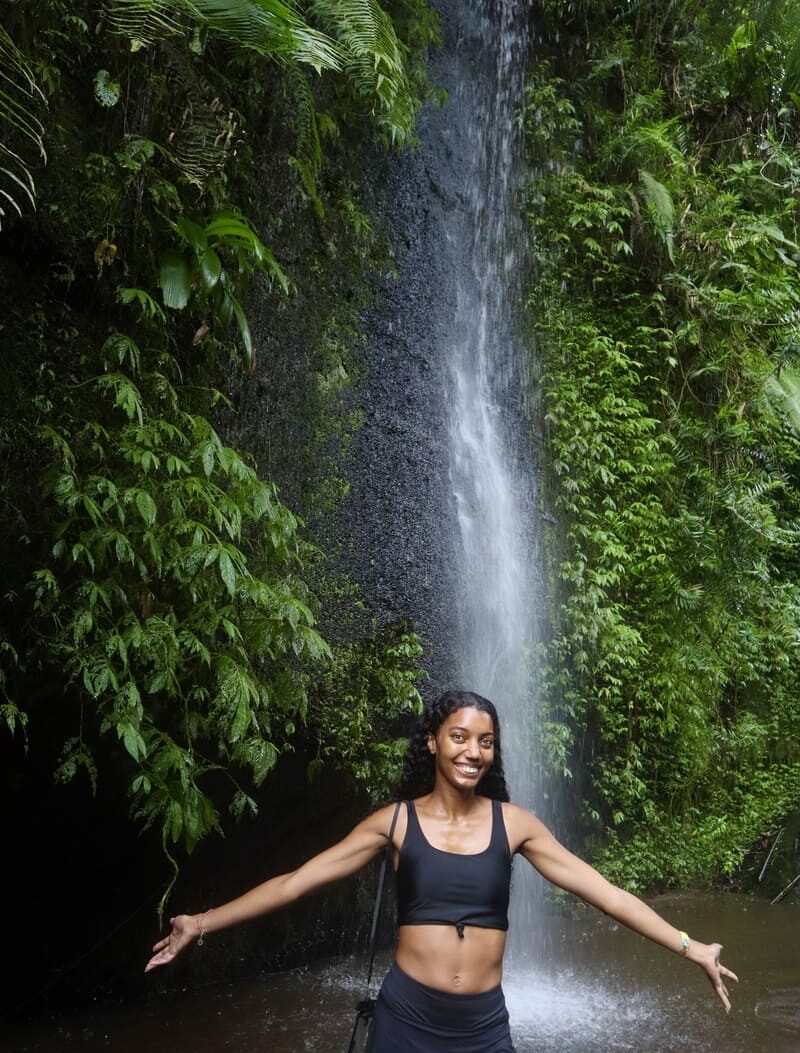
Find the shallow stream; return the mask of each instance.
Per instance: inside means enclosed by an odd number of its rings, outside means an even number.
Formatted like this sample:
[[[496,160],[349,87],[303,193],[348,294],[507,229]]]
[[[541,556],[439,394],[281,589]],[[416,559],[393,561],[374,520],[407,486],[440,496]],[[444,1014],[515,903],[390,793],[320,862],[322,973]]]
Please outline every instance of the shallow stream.
[[[733,1011],[726,1017],[702,974],[688,963],[627,932],[594,911],[552,920],[553,942],[545,960],[536,968],[509,966],[504,984],[518,1053],[712,1053],[797,1053],[800,1048],[800,905],[794,901],[776,905],[743,895],[683,893],[659,897],[651,902],[663,914],[700,938],[717,939],[725,944],[724,961],[739,974],[741,983],[732,990]],[[97,1006],[30,1024],[0,1042],[0,1050],[18,1053],[58,1053],[62,1051],[138,1053],[345,1053],[354,1003],[361,996],[365,961],[353,958],[196,991],[155,996],[146,1002],[114,1006]]]

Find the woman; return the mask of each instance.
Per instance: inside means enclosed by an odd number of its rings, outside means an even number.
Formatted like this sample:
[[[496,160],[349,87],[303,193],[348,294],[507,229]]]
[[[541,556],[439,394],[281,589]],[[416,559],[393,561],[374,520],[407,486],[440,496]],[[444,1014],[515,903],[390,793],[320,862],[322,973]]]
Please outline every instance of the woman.
[[[400,795],[406,805],[384,807],[363,821],[344,839],[289,874],[274,877],[232,901],[198,915],[179,915],[171,920],[171,933],[156,944],[146,971],[169,962],[192,941],[208,933],[274,911],[331,882],[353,874],[383,850],[392,836],[398,894],[398,939],[395,962],[384,981],[376,1005],[371,1046],[373,1053],[513,1053],[501,983],[512,856],[518,852],[552,883],[575,894],[638,933],[702,967],[727,1012],[730,1004],[724,978],[738,978],[720,963],[721,946],[691,940],[636,897],[610,884],[594,869],[565,849],[533,814],[509,802],[503,773],[498,716],[492,702],[472,692],[450,691],[427,707],[407,753]]]

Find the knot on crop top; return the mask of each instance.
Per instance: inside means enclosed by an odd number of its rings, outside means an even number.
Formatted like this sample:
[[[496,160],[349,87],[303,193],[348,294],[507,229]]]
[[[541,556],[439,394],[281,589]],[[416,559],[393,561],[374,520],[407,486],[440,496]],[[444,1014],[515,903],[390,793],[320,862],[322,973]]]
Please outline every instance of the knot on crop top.
[[[406,802],[408,819],[406,835],[400,850],[397,877],[398,925],[438,924],[455,926],[459,936],[463,938],[465,925],[504,930],[508,929],[508,908],[511,872],[511,856],[500,802],[492,799],[492,828],[489,846],[481,852],[472,854],[452,853],[433,847],[426,839],[421,829],[413,802]]]

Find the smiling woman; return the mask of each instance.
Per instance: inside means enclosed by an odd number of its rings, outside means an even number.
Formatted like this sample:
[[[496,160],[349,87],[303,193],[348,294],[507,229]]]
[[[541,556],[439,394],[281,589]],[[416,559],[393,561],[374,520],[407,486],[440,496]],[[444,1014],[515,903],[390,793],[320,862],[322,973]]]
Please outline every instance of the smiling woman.
[[[155,945],[146,971],[167,963],[196,939],[207,933],[274,911],[331,882],[354,873],[382,851],[391,837],[398,884],[398,941],[394,963],[380,989],[369,1048],[374,1053],[514,1053],[501,983],[512,860],[517,852],[554,884],[583,898],[634,931],[700,965],[727,1011],[730,1005],[724,979],[737,977],[720,963],[721,945],[700,943],[674,927],[637,898],[606,881],[597,871],[565,849],[533,814],[510,803],[503,772],[499,720],[492,702],[471,692],[450,691],[426,708],[409,748],[398,796],[405,802],[392,824],[395,806],[384,807],[360,823],[347,837],[291,873],[274,877],[232,901],[199,915],[179,915],[171,920],[171,933]]]

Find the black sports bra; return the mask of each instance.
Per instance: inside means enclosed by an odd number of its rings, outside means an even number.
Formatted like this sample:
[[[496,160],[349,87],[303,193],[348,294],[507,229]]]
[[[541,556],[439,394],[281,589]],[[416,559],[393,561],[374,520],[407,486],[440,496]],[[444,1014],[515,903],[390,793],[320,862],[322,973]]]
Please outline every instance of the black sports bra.
[[[490,843],[484,851],[474,854],[451,853],[434,847],[424,838],[413,802],[406,802],[408,819],[407,830],[399,855],[397,874],[398,925],[414,925],[427,924],[455,925],[459,936],[463,938],[465,925],[504,930],[508,929],[508,908],[511,872],[511,856],[500,802],[492,799],[492,829]]]

